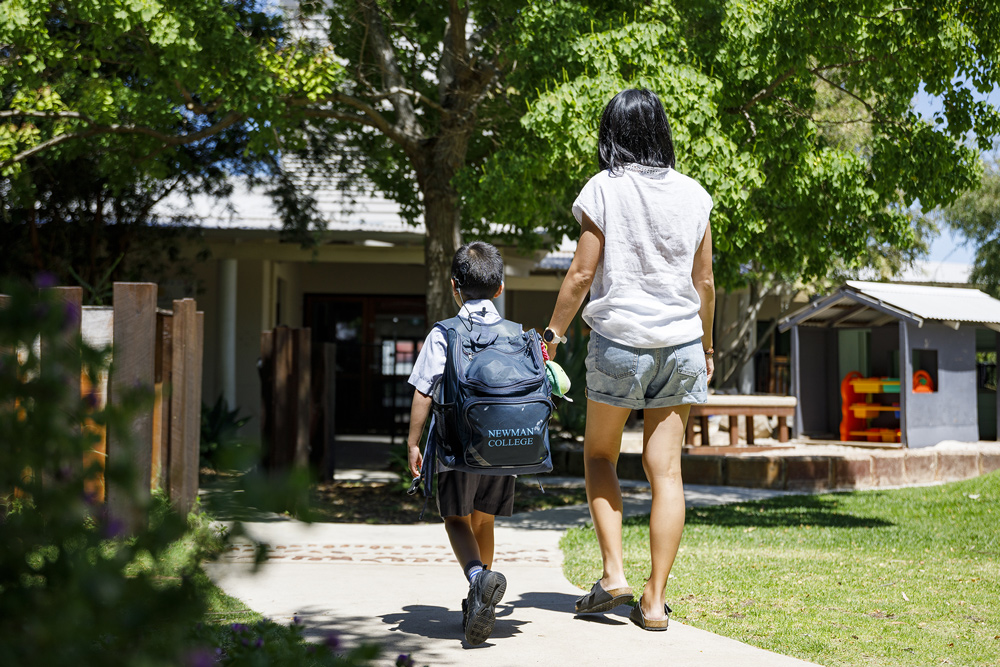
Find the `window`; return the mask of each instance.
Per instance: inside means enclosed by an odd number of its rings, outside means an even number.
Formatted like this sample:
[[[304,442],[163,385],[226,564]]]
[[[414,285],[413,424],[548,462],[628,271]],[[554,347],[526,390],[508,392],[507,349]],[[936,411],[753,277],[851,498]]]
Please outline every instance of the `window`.
[[[912,383],[913,393],[933,393],[939,391],[938,376],[938,355],[937,350],[919,350],[915,349],[912,353],[913,376]]]

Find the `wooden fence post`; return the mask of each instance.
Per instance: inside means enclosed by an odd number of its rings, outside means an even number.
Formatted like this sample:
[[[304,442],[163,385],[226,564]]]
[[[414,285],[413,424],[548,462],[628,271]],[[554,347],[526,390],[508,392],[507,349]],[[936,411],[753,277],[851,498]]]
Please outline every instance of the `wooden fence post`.
[[[172,341],[171,337],[172,315],[165,311],[158,311],[157,316],[156,349],[154,379],[156,393],[154,407],[154,438],[152,460],[152,472],[151,485],[153,489],[167,489],[167,453],[169,444],[170,424],[170,406],[169,389],[171,382],[172,358]]]
[[[267,469],[278,470],[291,466],[304,467],[309,466],[311,405],[311,333],[310,329],[295,329],[280,325],[272,331],[262,332],[260,369],[262,389],[262,436],[267,447],[264,459]]]
[[[157,285],[149,283],[113,283],[114,322],[114,342],[109,397],[112,402],[118,402],[125,392],[136,389],[153,390],[154,379]],[[135,532],[144,527],[147,520],[143,510],[149,498],[152,445],[152,406],[132,417],[126,432],[119,433],[110,428],[107,437],[107,453],[109,465],[114,465],[119,461],[131,463],[135,483],[130,493],[116,482],[106,483],[107,507],[110,516],[123,520],[130,531]]]
[[[336,353],[337,347],[335,343],[324,343],[322,347],[324,375],[323,384],[323,422],[324,426],[323,449],[323,469],[325,481],[333,481],[336,468],[335,448],[336,436]]]
[[[295,423],[290,414],[289,385],[292,378],[293,361],[291,331],[288,327],[281,326],[274,329],[274,350],[273,354],[274,370],[274,419],[273,438],[269,454],[270,468],[276,470],[286,467],[292,458],[289,454],[291,449],[290,442],[294,442],[292,433]]]
[[[294,329],[293,350],[293,379],[289,388],[290,398],[290,407],[294,410],[295,428],[294,447],[292,461],[294,467],[305,468],[309,467],[311,406],[311,362],[310,358],[311,342],[311,329]]]
[[[199,325],[194,299],[184,299],[173,301],[171,385],[170,404],[170,435],[167,456],[169,492],[171,501],[182,514],[190,511],[197,495],[199,462],[200,418],[200,375],[195,368],[201,358],[198,342]]]
[[[261,335],[260,356],[258,363],[258,371],[261,388],[261,411],[260,415],[261,433],[261,441],[264,448],[263,457],[265,466],[270,466],[274,440],[274,336],[273,331],[263,331]]]
[[[57,364],[53,355],[54,348],[75,349],[79,352],[77,345],[81,332],[83,291],[81,287],[55,287],[44,290],[52,295],[58,307],[62,307],[67,321],[61,332],[54,338],[45,337],[41,341],[41,369],[44,374],[53,375],[63,384],[68,386],[70,396],[77,401],[81,398],[82,361],[79,357],[67,367]],[[82,470],[83,456],[78,459],[72,459],[66,463],[77,473]],[[78,434],[82,428],[82,424],[74,423],[66,425],[71,431]]]

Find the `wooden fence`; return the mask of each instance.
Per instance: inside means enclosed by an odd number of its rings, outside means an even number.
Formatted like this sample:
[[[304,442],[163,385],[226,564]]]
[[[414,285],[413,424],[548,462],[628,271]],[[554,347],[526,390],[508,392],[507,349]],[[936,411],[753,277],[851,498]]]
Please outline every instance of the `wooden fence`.
[[[81,334],[84,341],[94,347],[112,346],[110,371],[97,378],[86,377],[80,370],[61,369],[68,381],[81,396],[95,395],[95,410],[102,410],[109,402],[113,405],[130,388],[149,388],[155,395],[153,407],[133,416],[126,432],[106,431],[91,421],[80,426],[98,433],[99,444],[85,456],[84,462],[129,461],[135,470],[135,488],[130,490],[106,485],[103,477],[90,481],[88,490],[96,499],[105,501],[110,513],[123,520],[134,531],[144,524],[146,517],[132,499],[148,500],[152,489],[166,489],[172,502],[182,513],[190,510],[196,498],[198,486],[203,340],[203,313],[197,311],[194,299],[174,300],[172,312],[156,308],[157,286],[151,283],[114,283],[112,307],[82,307],[82,289],[78,287],[50,287],[56,298],[83,313],[74,326],[62,333],[69,342]],[[55,341],[40,341],[41,368],[45,369],[45,349]]]
[[[310,434],[313,427],[311,385],[311,332],[310,328],[298,329],[280,326],[261,333],[260,373],[262,396],[261,427],[262,440],[265,446],[264,461],[266,467],[271,470],[308,466],[310,462]]]

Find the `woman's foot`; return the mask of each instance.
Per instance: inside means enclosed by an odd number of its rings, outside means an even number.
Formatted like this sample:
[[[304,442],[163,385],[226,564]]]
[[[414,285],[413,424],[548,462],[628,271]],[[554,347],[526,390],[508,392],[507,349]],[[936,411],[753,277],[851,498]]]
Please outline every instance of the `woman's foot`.
[[[643,617],[648,621],[661,621],[668,618],[668,614],[665,609],[666,609],[665,599],[650,593],[648,582],[644,588],[638,604],[642,609]]]
[[[633,600],[633,590],[626,585],[609,588],[605,588],[599,579],[588,593],[576,600],[575,608],[577,613],[602,613]]]

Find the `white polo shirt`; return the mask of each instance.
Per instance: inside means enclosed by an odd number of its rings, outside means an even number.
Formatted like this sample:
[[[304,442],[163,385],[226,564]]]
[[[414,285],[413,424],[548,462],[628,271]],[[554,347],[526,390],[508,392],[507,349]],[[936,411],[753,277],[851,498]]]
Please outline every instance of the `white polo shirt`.
[[[422,394],[430,395],[434,384],[443,373],[447,358],[447,347],[446,330],[439,321],[432,328],[426,337],[408,380],[409,384]],[[459,312],[460,317],[469,319],[475,324],[494,324],[502,320],[491,299],[466,300]]]

